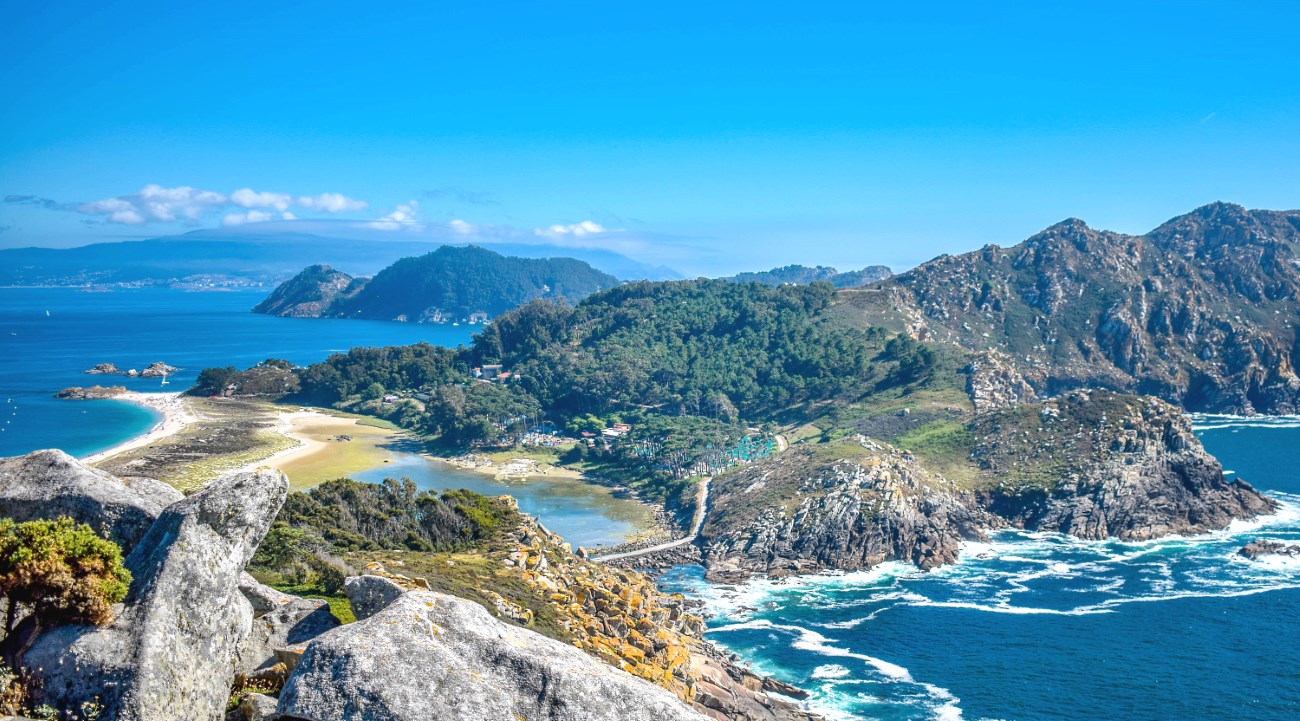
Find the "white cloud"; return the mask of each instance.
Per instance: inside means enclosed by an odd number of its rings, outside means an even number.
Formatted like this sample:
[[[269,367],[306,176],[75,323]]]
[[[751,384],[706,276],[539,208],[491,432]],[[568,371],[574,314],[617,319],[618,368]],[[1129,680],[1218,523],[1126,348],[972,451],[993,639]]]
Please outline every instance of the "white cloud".
[[[112,212],[108,217],[109,222],[132,225],[145,223],[145,218],[133,209],[125,209]]]
[[[242,188],[231,194],[230,201],[234,204],[244,208],[273,208],[282,212],[288,209],[292,201],[292,197],[287,193],[264,192],[254,191],[250,188]]]
[[[233,206],[249,211],[227,213],[221,220],[225,226],[272,219],[274,210],[282,220],[296,220],[297,216],[288,210],[295,204],[295,197],[288,193],[256,191],[248,187],[240,188],[228,196],[222,193],[185,186],[167,188],[157,184],[148,184],[135,193],[64,207],[88,215],[106,216],[107,222],[133,225],[154,222],[195,222]],[[361,210],[368,207],[368,203],[336,193],[328,192],[313,196],[298,196],[297,205],[314,211],[332,213]],[[408,222],[414,213],[415,203],[399,206],[393,219],[397,223]]]
[[[474,225],[461,219],[454,219],[448,223],[448,227],[455,233],[461,235],[468,235],[474,233],[476,229]]]
[[[368,227],[379,230],[394,231],[404,228],[420,229],[424,227],[416,222],[419,204],[417,200],[412,200],[407,203],[398,205],[394,210],[374,221],[367,223]]]
[[[264,222],[270,220],[275,219],[276,215],[272,212],[259,210],[250,210],[245,213],[230,213],[224,216],[222,220],[222,226],[235,226],[250,223]]]
[[[604,227],[590,220],[572,224],[557,224],[544,228],[539,228],[534,230],[535,235],[557,239],[578,238],[607,232]]]
[[[151,221],[197,220],[209,211],[227,204],[228,200],[225,195],[211,191],[200,190],[187,186],[165,188],[156,184],[148,184],[137,193],[85,203],[76,208],[79,212],[94,215],[107,215],[109,222],[128,224],[138,224]]]
[[[146,216],[156,220],[173,221],[179,216],[195,221],[211,208],[227,204],[227,198],[222,194],[211,191],[198,190],[188,186],[180,186],[173,188],[164,188],[154,183],[144,187],[136,197],[135,202],[138,210],[142,210]]]
[[[327,192],[314,196],[302,196],[298,198],[299,205],[308,209],[332,213],[363,210],[368,207],[368,202],[349,198],[339,193]]]

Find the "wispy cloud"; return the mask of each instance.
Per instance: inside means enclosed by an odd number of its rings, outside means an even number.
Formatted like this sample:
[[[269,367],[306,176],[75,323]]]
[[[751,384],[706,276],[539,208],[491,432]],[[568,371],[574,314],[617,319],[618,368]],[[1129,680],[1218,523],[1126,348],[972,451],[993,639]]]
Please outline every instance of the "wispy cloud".
[[[98,218],[105,222],[126,225],[140,225],[157,222],[178,222],[193,226],[226,210],[220,221],[226,226],[265,221],[273,219],[296,220],[297,216],[289,209],[294,206],[318,213],[335,213],[364,210],[369,203],[334,192],[297,196],[284,192],[258,191],[246,186],[228,194],[186,186],[166,187],[150,183],[135,193],[85,202],[68,203],[33,195],[5,195],[2,201],[7,204],[28,205],[55,211],[70,211]]]
[[[332,213],[358,211],[367,208],[369,204],[365,201],[353,199],[339,193],[328,192],[313,196],[303,196],[298,198],[299,205],[308,209]]]
[[[423,229],[423,225],[418,222],[419,203],[415,200],[411,200],[406,203],[397,205],[394,210],[367,224],[368,227],[378,230],[395,231],[406,229],[417,230]]]
[[[583,238],[587,236],[602,234],[610,231],[597,223],[588,219],[580,222],[571,224],[557,224],[542,228],[534,229],[534,234],[540,237],[545,237],[557,240],[562,240],[570,238]]]
[[[275,220],[297,220],[296,216],[291,212],[286,211],[280,213],[264,210],[250,210],[243,213],[229,213],[222,218],[222,226],[229,227],[253,223],[260,223]]]
[[[292,197],[288,193],[265,192],[256,192],[249,188],[242,188],[231,194],[230,199],[232,203],[244,208],[273,208],[282,212],[288,209],[292,201]]]
[[[22,205],[31,205],[43,208],[49,210],[68,210],[72,209],[72,204],[61,203],[52,199],[34,195],[22,195],[11,194],[3,196],[3,203],[7,204]]]

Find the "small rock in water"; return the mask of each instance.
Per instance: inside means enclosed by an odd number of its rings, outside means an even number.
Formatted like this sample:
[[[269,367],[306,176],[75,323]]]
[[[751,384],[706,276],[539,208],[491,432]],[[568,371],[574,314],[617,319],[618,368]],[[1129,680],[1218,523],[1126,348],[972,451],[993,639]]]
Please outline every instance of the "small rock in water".
[[[1252,542],[1240,549],[1238,554],[1255,561],[1262,556],[1273,555],[1282,555],[1294,557],[1300,556],[1300,545],[1287,545],[1280,542],[1260,539]]]

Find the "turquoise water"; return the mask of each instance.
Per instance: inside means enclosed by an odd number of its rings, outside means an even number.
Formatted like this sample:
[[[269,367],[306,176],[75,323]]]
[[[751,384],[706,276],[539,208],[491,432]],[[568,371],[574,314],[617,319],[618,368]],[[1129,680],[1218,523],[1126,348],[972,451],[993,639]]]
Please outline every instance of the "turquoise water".
[[[464,488],[489,496],[510,495],[516,498],[521,511],[539,518],[548,529],[557,533],[576,548],[580,546],[616,545],[643,528],[648,515],[645,506],[629,498],[621,497],[607,489],[572,479],[533,477],[523,480],[498,481],[488,476],[415,455],[401,455],[397,462],[352,476],[358,481],[379,482],[386,478],[409,478],[422,488],[440,490]]]
[[[695,568],[677,569],[666,578],[666,586],[698,595],[712,614],[709,636],[772,675],[814,691],[811,705],[833,719],[1001,719],[1007,721],[1188,721],[1197,719],[1290,720],[1300,718],[1300,558],[1251,563],[1235,554],[1244,543],[1262,537],[1300,543],[1300,419],[1198,418],[1198,436],[1226,467],[1285,504],[1282,514],[1204,537],[1168,539],[1144,543],[1084,542],[1055,534],[1008,532],[967,547],[959,564],[928,574],[894,563],[867,572],[729,587],[706,587]]]
[[[0,456],[10,456],[53,446],[79,456],[102,450],[147,430],[158,421],[156,414],[133,404],[111,401],[57,401],[50,396],[62,388],[95,384],[124,385],[135,391],[183,390],[192,384],[201,368],[218,365],[245,367],[274,356],[305,365],[351,347],[409,344],[421,341],[452,346],[468,342],[472,328],[355,320],[278,318],[249,312],[270,290],[247,290],[227,292],[189,292],[167,289],[135,289],[93,293],[63,288],[0,288],[0,429]],[[182,368],[164,388],[158,379],[132,379],[121,376],[90,376],[82,372],[98,363],[111,362],[122,368],[141,368],[158,359]]]

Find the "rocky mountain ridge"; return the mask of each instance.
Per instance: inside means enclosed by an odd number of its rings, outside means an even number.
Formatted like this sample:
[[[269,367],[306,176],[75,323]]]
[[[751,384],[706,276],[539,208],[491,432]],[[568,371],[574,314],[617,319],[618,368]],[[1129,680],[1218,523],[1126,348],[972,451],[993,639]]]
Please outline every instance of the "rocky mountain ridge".
[[[994,350],[1006,354],[1039,395],[1054,395],[1073,388],[1096,387],[1153,395],[1191,411],[1237,413],[1291,413],[1300,409],[1300,380],[1293,369],[1300,313],[1300,211],[1251,210],[1217,202],[1171,220],[1145,235],[1133,236],[1093,229],[1077,218],[1063,221],[1010,248],[991,246],[967,254],[940,257],[864,291],[843,291],[846,306],[871,321],[928,341],[955,345],[968,351]]]

